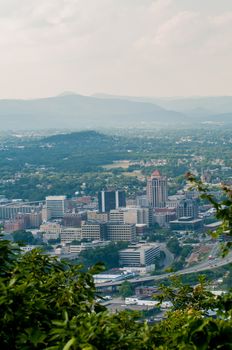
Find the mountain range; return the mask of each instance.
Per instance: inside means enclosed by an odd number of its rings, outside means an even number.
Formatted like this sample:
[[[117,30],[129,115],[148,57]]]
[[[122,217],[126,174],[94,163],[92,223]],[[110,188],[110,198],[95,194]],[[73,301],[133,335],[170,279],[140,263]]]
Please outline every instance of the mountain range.
[[[121,127],[161,127],[168,126],[172,127],[179,126],[195,126],[204,123],[232,123],[232,97],[206,97],[172,98],[134,97],[99,94],[91,96],[85,96],[76,94],[71,92],[67,92],[57,96],[52,97],[28,100],[16,100],[10,99],[0,100],[0,130],[41,129],[47,129],[51,128],[62,129],[85,129]]]

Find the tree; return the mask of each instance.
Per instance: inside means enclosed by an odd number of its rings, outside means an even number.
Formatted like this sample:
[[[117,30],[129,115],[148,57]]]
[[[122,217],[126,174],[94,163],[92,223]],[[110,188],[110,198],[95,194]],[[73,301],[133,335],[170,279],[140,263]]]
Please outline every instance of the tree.
[[[14,242],[17,242],[25,244],[33,244],[37,241],[34,238],[33,234],[31,232],[23,230],[18,230],[20,231],[15,231],[13,234],[13,238]]]
[[[171,238],[167,243],[167,247],[170,251],[172,253],[176,256],[178,256],[179,255],[181,251],[181,247],[180,247],[178,239],[175,237]]]
[[[212,235],[217,238],[219,235],[225,234],[232,237],[232,187],[224,184],[221,185],[222,199],[221,201],[217,200],[213,195],[209,193],[209,189],[208,185],[206,185],[201,181],[196,179],[189,171],[186,175],[187,180],[189,181],[193,188],[197,189],[200,194],[200,198],[205,200],[209,202],[214,207],[216,211],[215,215],[216,219],[217,219],[223,222],[218,229]],[[232,242],[228,241],[224,246],[223,255],[226,255],[232,246]]]
[[[184,260],[185,260],[185,257],[186,259],[188,255],[192,252],[193,248],[191,245],[186,245],[182,247],[181,252],[181,259]]]
[[[120,249],[124,249],[128,247],[128,243],[126,242],[113,242],[106,246],[107,247],[93,249],[85,250],[80,253],[79,259],[79,263],[80,263],[87,267],[93,266],[95,264],[100,262],[104,264],[105,265],[107,269],[117,267],[119,266],[119,251]]]
[[[130,296],[133,295],[134,291],[134,289],[132,285],[129,281],[124,281],[120,287],[119,289],[119,293],[121,297],[125,298]]]

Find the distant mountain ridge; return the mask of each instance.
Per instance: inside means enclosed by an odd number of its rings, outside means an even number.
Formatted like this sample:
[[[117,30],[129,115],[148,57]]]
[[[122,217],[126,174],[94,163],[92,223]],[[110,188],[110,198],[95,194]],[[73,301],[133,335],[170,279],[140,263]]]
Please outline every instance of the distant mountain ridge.
[[[217,97],[170,99],[138,97],[131,97],[104,95],[100,94],[92,96],[85,96],[67,91],[58,96],[28,100],[0,100],[0,130],[16,129],[47,129],[51,128],[62,129],[74,129],[78,130],[101,128],[124,127],[158,126],[195,125],[210,120],[217,122],[219,121],[232,123],[232,97]]]
[[[132,101],[154,103],[166,109],[170,109],[176,111],[184,113],[198,110],[205,113],[210,114],[217,114],[232,113],[232,96],[204,96],[182,97],[149,97],[127,96],[120,96],[101,93],[92,95],[98,98],[102,98],[104,99],[109,98],[124,99]]]

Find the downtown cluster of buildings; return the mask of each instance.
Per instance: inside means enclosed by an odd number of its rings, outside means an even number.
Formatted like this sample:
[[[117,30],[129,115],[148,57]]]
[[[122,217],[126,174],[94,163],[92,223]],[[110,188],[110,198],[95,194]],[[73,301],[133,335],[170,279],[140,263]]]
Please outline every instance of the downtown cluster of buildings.
[[[146,193],[126,202],[126,192],[121,190],[109,190],[99,191],[97,198],[85,197],[74,198],[70,200],[63,196],[48,196],[42,203],[27,203],[20,201],[9,201],[0,197],[0,217],[6,233],[11,233],[18,230],[33,229],[38,231],[43,242],[60,244],[56,253],[77,254],[84,250],[104,246],[111,242],[123,241],[135,244],[120,254],[121,262],[132,266],[149,264],[160,253],[156,246],[143,245],[135,246],[152,225],[157,224],[161,227],[168,227],[174,231],[197,231],[203,229],[203,219],[199,217],[199,212],[197,195],[191,192],[182,193],[174,196],[168,196],[168,184],[167,177],[162,175],[156,169],[147,180]]]
[[[183,193],[172,196],[168,196],[168,185],[166,176],[161,176],[160,172],[156,170],[152,174],[147,180],[147,188],[146,197],[148,206],[153,209],[153,222],[158,224],[162,227],[170,227],[171,230],[176,231],[199,231],[203,229],[203,222],[202,218],[199,218],[199,214],[198,197],[197,193],[191,191],[187,191]]]

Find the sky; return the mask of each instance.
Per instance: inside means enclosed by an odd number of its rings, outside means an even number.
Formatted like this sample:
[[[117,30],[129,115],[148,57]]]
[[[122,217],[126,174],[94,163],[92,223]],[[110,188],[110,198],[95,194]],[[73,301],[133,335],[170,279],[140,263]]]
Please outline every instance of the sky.
[[[232,0],[32,0],[0,0],[0,98],[34,98],[56,95],[65,91],[72,91],[80,94],[89,95],[96,93],[106,93],[118,95],[143,96],[187,96],[232,95]]]

